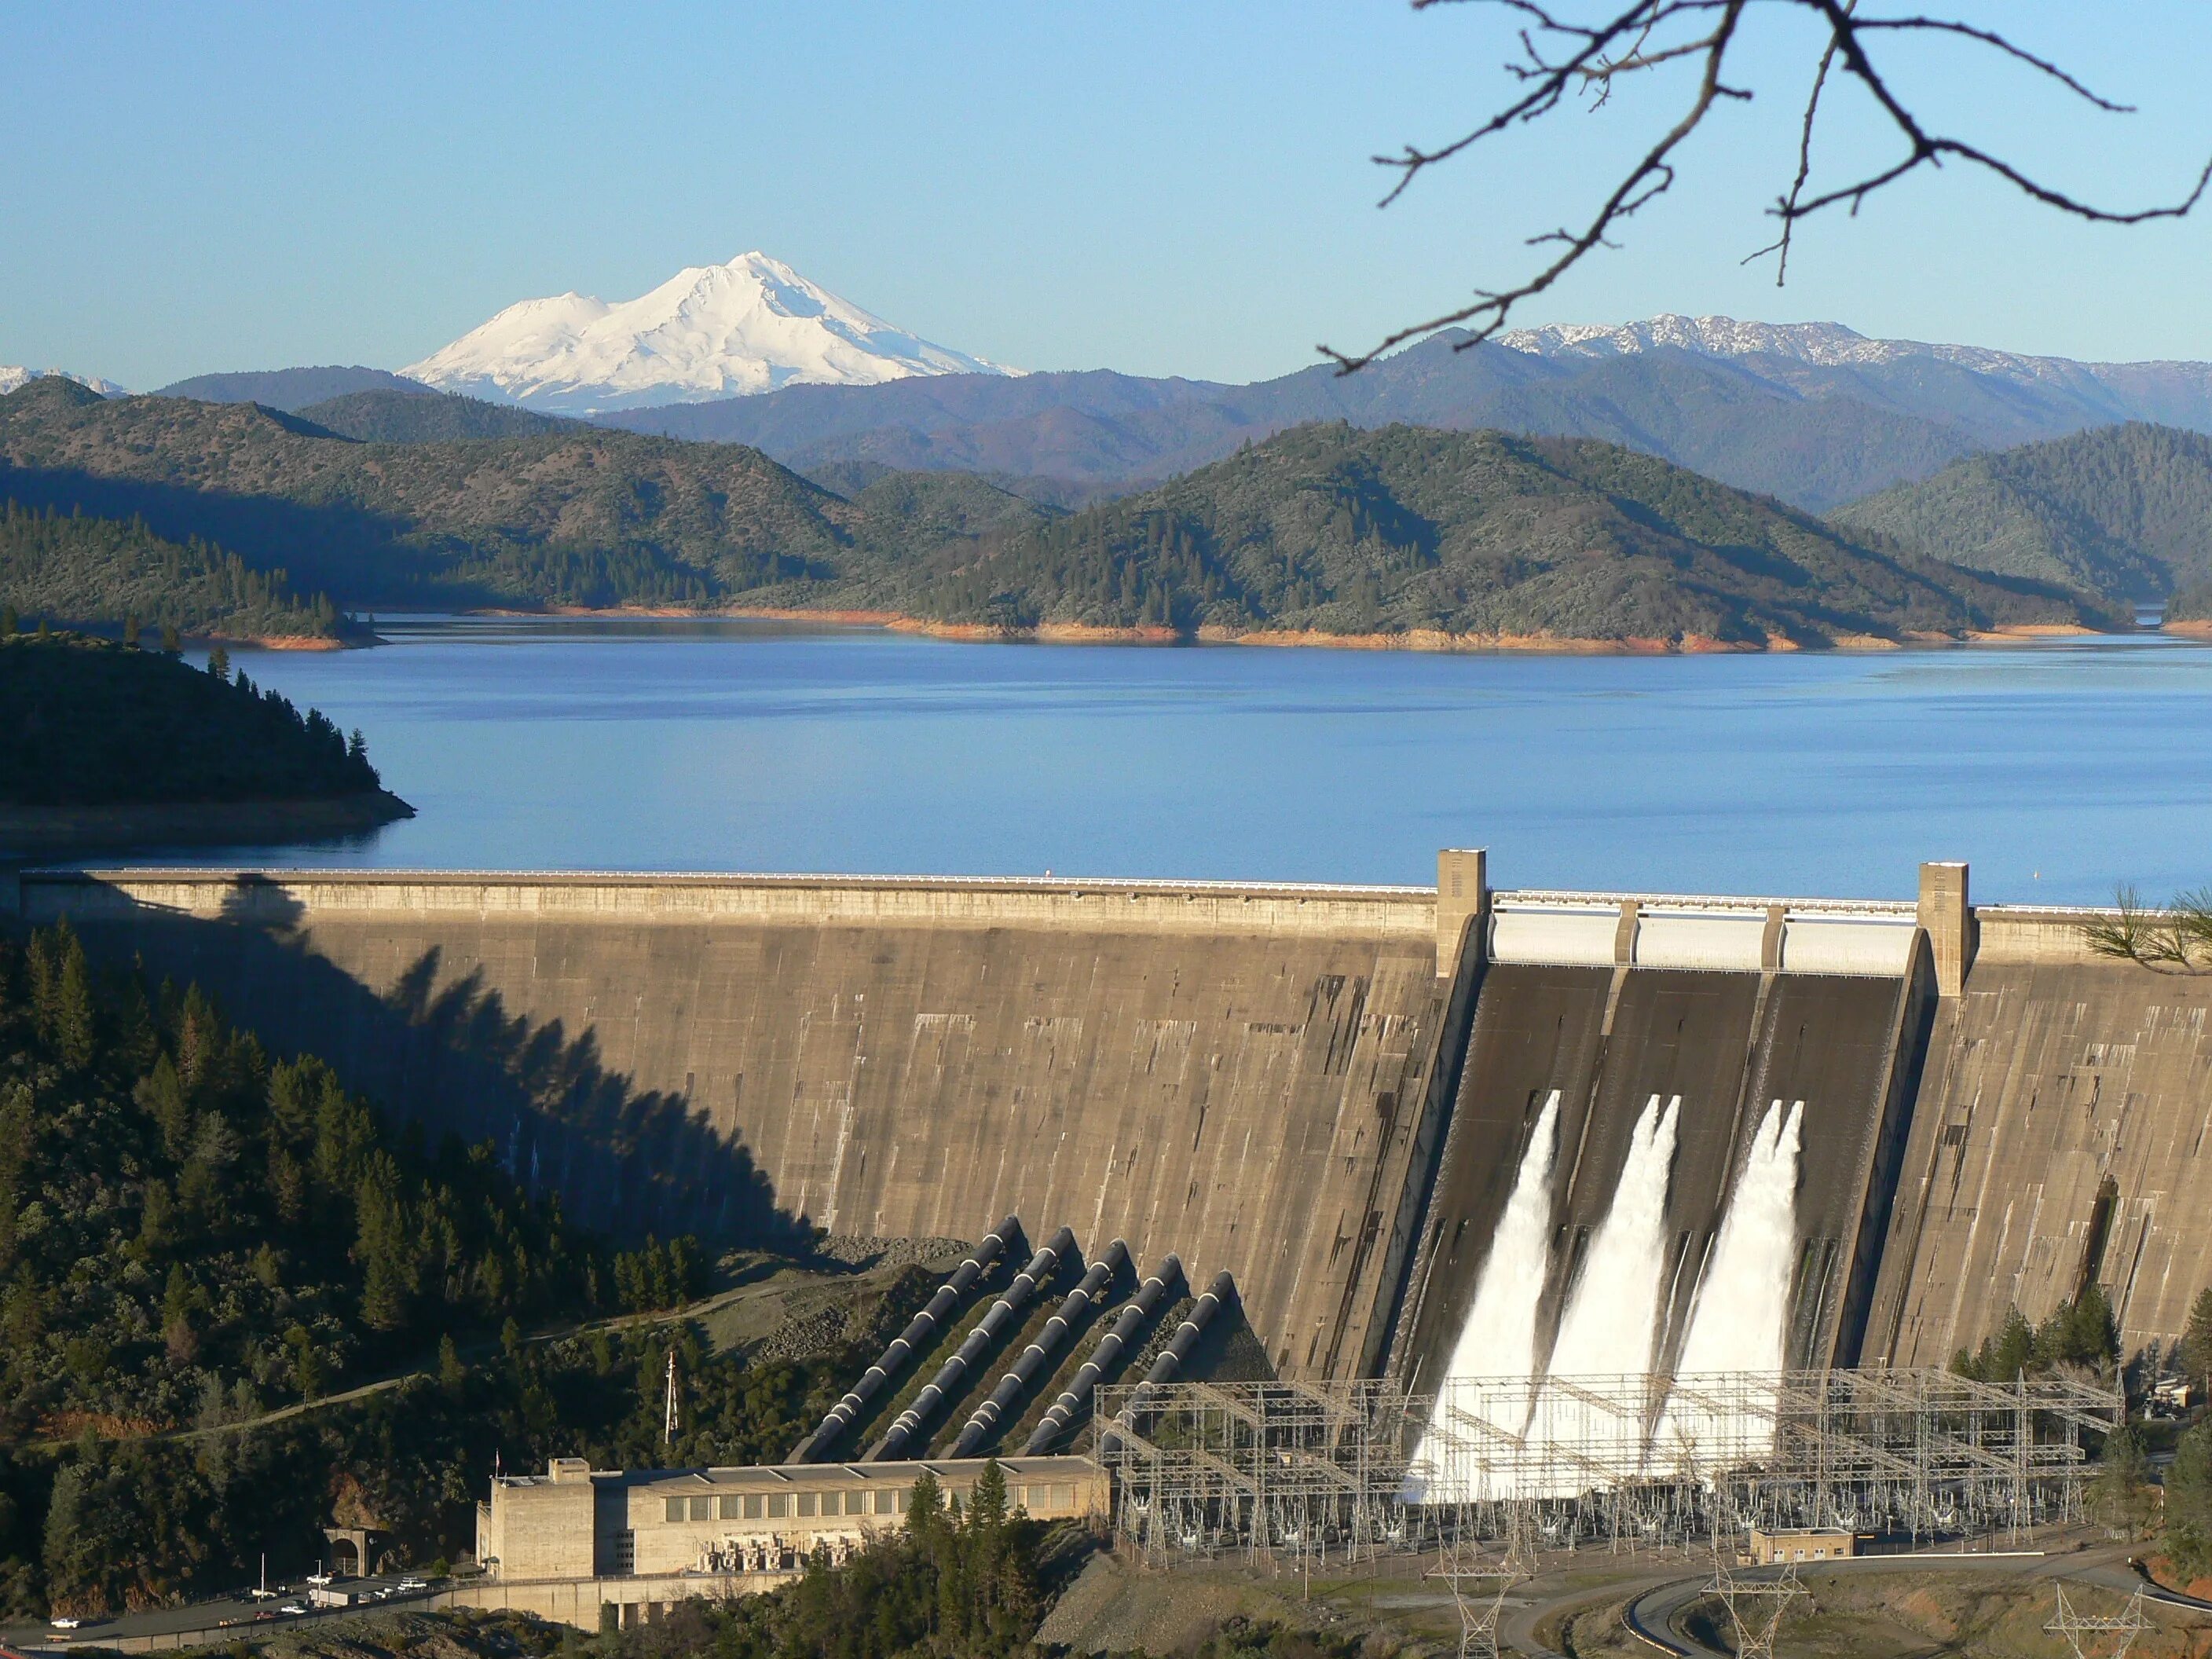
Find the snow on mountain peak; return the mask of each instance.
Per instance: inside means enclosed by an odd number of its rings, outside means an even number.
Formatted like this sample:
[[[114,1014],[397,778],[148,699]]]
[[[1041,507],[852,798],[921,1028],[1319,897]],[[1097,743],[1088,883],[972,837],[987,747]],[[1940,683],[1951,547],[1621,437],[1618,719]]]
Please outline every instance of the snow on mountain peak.
[[[106,397],[129,395],[126,388],[111,380],[56,368],[33,369],[21,366],[0,365],[0,395],[9,393],[34,380],[57,376],[72,380]]]
[[[1621,356],[1668,348],[1717,357],[1776,356],[1823,367],[1885,364],[1913,358],[1940,360],[1970,370],[2026,381],[2078,378],[2081,367],[2068,360],[1967,346],[1869,337],[1837,322],[1769,324],[1717,316],[1697,317],[1665,313],[1645,320],[1620,325],[1560,325],[1504,331],[1494,337],[1500,345],[1541,357]]]
[[[722,264],[687,268],[641,297],[613,303],[574,293],[514,303],[458,340],[400,372],[441,389],[567,414],[584,414],[750,395],[796,384],[869,385],[917,375],[1019,373],[921,339],[830,293],[779,261],[755,250]]]

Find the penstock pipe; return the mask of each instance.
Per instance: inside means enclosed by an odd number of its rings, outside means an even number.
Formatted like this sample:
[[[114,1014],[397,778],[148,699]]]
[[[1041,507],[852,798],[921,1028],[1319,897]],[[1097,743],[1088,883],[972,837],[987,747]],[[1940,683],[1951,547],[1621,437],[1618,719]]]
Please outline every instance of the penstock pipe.
[[[873,1364],[828,1413],[815,1431],[794,1448],[785,1462],[806,1464],[826,1455],[846,1430],[896,1372],[935,1340],[945,1321],[960,1304],[1018,1230],[1018,1218],[1009,1215],[980,1243]]]
[[[1170,1283],[1181,1277],[1180,1258],[1170,1253],[1142,1284],[1079,1371],[1038,1424],[1023,1449],[1025,1455],[1040,1455],[1048,1451],[1085,1404],[1100,1377],[1117,1364],[1127,1344],[1160,1302]]]
[[[1199,1298],[1115,1420],[1117,1427],[1133,1427],[1153,1388],[1174,1381],[1218,1310],[1235,1296],[1233,1276],[1224,1269]],[[1100,1451],[1110,1449],[1119,1438],[1109,1430],[1100,1437]]]
[[[1128,1258],[1127,1244],[1118,1237],[1110,1243],[1103,1259],[1091,1266],[1081,1282],[1070,1292],[1041,1332],[1001,1378],[989,1398],[976,1408],[963,1429],[949,1455],[955,1459],[970,1457],[1002,1421],[1024,1395],[1036,1383],[1084,1313],[1101,1296]]]
[[[915,1436],[945,1401],[957,1395],[972,1367],[1012,1325],[1039,1284],[1047,1282],[1057,1268],[1060,1255],[1075,1246],[1072,1229],[1063,1225],[1031,1260],[975,1327],[958,1349],[861,1461],[881,1462],[902,1457]]]

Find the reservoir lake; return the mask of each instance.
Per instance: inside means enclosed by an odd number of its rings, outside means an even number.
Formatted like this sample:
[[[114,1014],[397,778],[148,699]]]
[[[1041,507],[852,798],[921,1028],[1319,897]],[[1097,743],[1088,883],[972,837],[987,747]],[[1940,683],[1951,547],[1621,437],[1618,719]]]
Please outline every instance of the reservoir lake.
[[[714,620],[380,618],[383,647],[322,653],[238,650],[233,660],[256,680],[367,734],[373,761],[419,816],[348,842],[163,854],[160,862],[441,868],[1054,875],[1428,883],[1440,846],[1486,846],[1498,886],[1909,898],[1920,860],[1969,859],[1978,900],[2097,902],[2125,881],[2156,898],[2212,879],[2212,647],[2152,635],[1893,653],[1624,657],[951,643],[878,630]]]

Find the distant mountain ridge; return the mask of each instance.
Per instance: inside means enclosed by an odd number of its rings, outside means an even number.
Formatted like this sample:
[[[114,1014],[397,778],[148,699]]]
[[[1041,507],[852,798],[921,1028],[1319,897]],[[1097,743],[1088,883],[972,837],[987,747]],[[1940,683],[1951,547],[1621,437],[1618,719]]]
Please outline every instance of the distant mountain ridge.
[[[996,364],[925,341],[845,301],[777,260],[754,250],[720,265],[687,268],[641,297],[613,303],[574,292],[520,302],[403,371],[432,387],[559,414],[580,415],[761,393],[798,384],[871,385],[915,376],[1010,373]]]
[[[295,410],[300,418],[337,435],[363,442],[407,443],[530,437],[581,428],[581,422],[457,395],[425,390],[408,391],[377,389],[361,391],[305,405]]]
[[[69,380],[103,396],[128,396],[126,388],[111,380],[57,368],[33,369],[21,366],[0,365],[0,397],[13,392],[36,379],[55,377]]]
[[[1103,372],[1033,374],[1017,383],[965,376],[872,388],[794,388],[756,397],[599,416],[623,428],[754,445],[809,475],[861,462],[901,469],[977,471],[1049,500],[1079,501],[1146,488],[1297,423],[1341,419],[1367,428],[1398,422],[1603,439],[1815,512],[1929,476],[1968,454],[2135,419],[2212,432],[2212,364],[2086,364],[1963,347],[1871,340],[1838,325],[1777,325],[1663,317],[1637,325],[1530,330],[1461,351],[1464,334],[1441,334],[1347,378],[1325,364],[1247,386]]]
[[[757,253],[684,272],[641,299],[614,306],[574,295],[521,304],[398,376],[378,371],[290,371],[380,377],[299,393],[264,376],[211,376],[164,389],[177,395],[252,398],[295,410],[362,390],[412,390],[426,380],[478,399],[587,418],[617,429],[755,447],[805,475],[846,483],[885,471],[969,471],[1050,505],[1076,506],[1149,488],[1293,426],[1321,420],[1600,438],[1816,513],[1929,477],[1966,456],[2135,420],[2212,434],[2212,362],[2089,363],[1972,346],[1871,338],[1838,323],[1784,324],[1668,315],[1620,325],[1562,325],[1516,331],[1464,351],[1465,334],[1446,331],[1346,378],[1324,364],[1247,386],[1091,370],[1020,374],[907,337]]]
[[[155,395],[190,398],[213,403],[254,403],[287,412],[296,412],[311,404],[366,392],[429,392],[429,387],[387,371],[362,366],[330,366],[211,374],[191,377],[161,388]]]

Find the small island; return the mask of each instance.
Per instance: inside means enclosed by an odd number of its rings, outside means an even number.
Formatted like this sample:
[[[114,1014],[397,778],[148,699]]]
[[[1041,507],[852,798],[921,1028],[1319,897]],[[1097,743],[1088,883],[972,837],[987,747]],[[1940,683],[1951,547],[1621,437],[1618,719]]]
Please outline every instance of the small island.
[[[204,672],[167,650],[152,650],[44,626],[25,632],[11,610],[0,613],[0,857],[22,860],[149,847],[286,842],[356,833],[414,814],[412,807],[384,788],[357,730],[349,739],[317,709],[303,714],[275,691],[257,689],[218,647]]]

